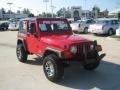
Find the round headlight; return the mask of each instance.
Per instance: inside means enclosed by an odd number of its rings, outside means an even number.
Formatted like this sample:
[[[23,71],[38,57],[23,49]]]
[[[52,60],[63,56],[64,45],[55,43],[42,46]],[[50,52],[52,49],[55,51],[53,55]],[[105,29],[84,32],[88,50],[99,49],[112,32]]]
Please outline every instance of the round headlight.
[[[93,50],[94,49],[94,45],[90,45],[90,49]]]
[[[77,46],[72,46],[70,50],[71,53],[76,54],[77,52]]]

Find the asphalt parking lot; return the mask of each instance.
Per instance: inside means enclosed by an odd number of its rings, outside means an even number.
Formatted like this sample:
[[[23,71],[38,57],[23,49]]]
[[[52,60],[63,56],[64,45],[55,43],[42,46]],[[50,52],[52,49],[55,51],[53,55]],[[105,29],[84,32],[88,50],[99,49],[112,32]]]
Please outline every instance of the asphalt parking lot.
[[[103,47],[103,53],[104,51],[107,55],[103,60],[98,68],[94,71],[91,71],[93,72],[83,70],[79,65],[74,65],[69,68],[66,68],[64,77],[61,81],[57,83],[53,83],[47,80],[44,75],[42,65],[40,60],[35,56],[30,56],[27,63],[21,63],[17,60],[16,55],[16,47],[17,35],[17,31],[3,31],[5,32],[0,32],[0,90],[72,90],[76,89],[83,90],[87,90],[91,89],[96,90],[120,90],[120,41],[113,40],[109,40],[107,37],[90,35],[88,34],[80,34],[83,36],[90,39],[94,40],[98,40],[99,44],[101,44]]]

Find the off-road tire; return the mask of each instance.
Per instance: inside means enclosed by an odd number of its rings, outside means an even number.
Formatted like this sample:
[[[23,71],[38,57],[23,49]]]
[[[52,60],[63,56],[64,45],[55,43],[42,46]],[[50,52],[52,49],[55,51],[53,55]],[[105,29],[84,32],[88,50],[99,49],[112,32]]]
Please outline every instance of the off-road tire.
[[[17,57],[20,62],[26,62],[27,60],[28,54],[25,50],[22,44],[18,44],[16,49],[16,53]]]
[[[62,62],[58,60],[60,59],[56,56],[57,55],[52,54],[47,56],[46,56],[43,61],[43,68],[45,75],[47,79],[53,82],[55,82],[59,80],[63,77],[64,72],[64,68]],[[49,61],[53,66],[53,70],[54,72],[52,76],[49,76],[48,73],[49,70],[46,70],[46,67],[48,66],[46,66]]]
[[[94,70],[99,66],[100,62],[101,61],[97,61],[95,62],[90,64],[86,64],[84,65],[83,66],[85,70],[90,70],[88,71]]]

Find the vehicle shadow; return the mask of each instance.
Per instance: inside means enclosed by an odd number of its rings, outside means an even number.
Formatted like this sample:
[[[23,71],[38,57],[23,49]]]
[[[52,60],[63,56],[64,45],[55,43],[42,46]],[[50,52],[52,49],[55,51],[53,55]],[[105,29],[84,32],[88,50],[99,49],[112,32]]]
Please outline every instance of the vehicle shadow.
[[[101,61],[101,64],[100,65],[96,70],[92,71],[87,71],[83,69],[82,68],[79,63],[75,63],[70,66],[69,68],[65,68],[64,76],[63,79],[56,83],[54,83],[62,86],[67,87],[68,87],[72,89],[78,89],[85,90],[89,90],[94,88],[95,89],[97,88],[101,90],[120,90],[120,66],[119,64],[115,64],[110,62],[106,62],[109,60],[105,61]],[[42,65],[42,60],[41,60],[38,58],[34,58],[34,60],[28,60],[26,64],[35,65]]]
[[[79,34],[83,35],[81,34],[86,35],[91,33],[78,32],[74,32],[74,34],[76,34],[81,35]]]
[[[0,32],[5,32],[9,30],[7,30],[0,30]]]
[[[93,34],[94,36],[101,37],[108,37],[108,35],[104,34]]]
[[[119,65],[112,63],[104,61],[102,61],[99,67],[94,71],[87,71],[83,69],[81,69],[79,65],[75,65],[72,67],[65,69],[65,71],[64,78],[57,83],[57,84],[67,87],[74,89],[76,89],[89,90],[95,88],[93,89],[97,88],[103,90],[120,90],[120,65]]]

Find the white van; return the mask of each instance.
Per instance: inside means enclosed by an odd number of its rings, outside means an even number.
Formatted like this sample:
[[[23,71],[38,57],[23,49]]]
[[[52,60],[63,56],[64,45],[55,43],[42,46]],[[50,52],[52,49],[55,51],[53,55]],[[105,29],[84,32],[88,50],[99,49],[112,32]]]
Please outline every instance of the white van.
[[[10,22],[9,25],[8,29],[12,31],[14,30],[18,30],[19,28],[19,22]]]

